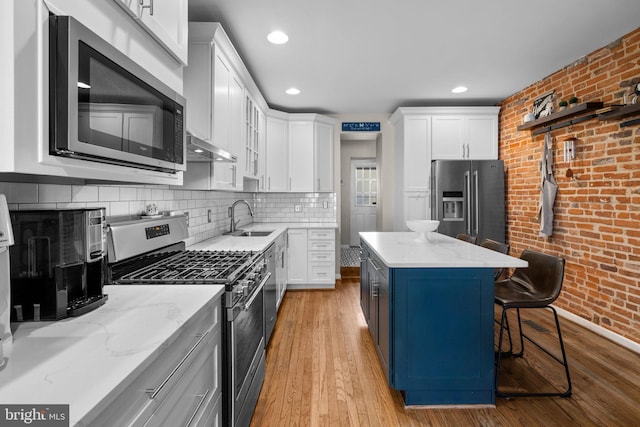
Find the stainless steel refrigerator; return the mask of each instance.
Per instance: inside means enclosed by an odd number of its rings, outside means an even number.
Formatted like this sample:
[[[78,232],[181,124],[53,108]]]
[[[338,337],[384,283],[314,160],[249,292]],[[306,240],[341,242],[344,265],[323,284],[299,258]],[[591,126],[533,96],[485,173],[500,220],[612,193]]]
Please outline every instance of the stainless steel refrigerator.
[[[436,160],[432,162],[431,181],[431,218],[441,221],[437,232],[454,237],[460,233],[466,233],[477,237],[478,245],[485,237],[505,243],[505,206],[504,183],[504,165],[502,160]]]

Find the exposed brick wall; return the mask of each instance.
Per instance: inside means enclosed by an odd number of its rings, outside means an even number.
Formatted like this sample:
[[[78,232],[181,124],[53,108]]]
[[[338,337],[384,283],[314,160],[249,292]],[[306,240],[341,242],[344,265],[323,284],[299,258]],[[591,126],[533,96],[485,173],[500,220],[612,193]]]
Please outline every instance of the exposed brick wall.
[[[622,103],[625,89],[634,80],[640,80],[640,27],[619,40],[562,69],[503,101],[500,119],[500,158],[504,160],[507,171],[507,235],[512,255],[518,256],[526,247],[562,256],[566,259],[564,287],[556,305],[640,344],[640,125],[620,128],[619,122],[633,118],[600,121],[596,118],[552,132],[554,139],[554,171],[559,187],[554,209],[554,232],[551,238],[540,237],[537,216],[540,178],[537,166],[542,153],[544,134],[533,136],[531,131],[517,131],[517,126],[523,123],[523,116],[530,111],[534,98],[548,91],[556,90],[556,102],[574,95],[581,101],[603,101],[605,105]],[[576,157],[570,164],[563,161],[563,139],[576,137]],[[575,175],[571,178],[565,175],[569,166]]]

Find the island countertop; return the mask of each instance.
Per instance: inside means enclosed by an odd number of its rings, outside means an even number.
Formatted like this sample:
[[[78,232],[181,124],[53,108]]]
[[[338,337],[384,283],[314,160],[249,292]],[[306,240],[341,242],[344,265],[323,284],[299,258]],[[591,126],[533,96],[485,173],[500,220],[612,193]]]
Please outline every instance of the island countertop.
[[[506,255],[438,233],[431,233],[426,241],[418,240],[418,234],[413,232],[360,232],[360,237],[388,268],[506,268],[527,267],[527,262],[515,257]]]
[[[125,285],[119,286],[106,286],[103,291],[110,296],[106,304],[93,311],[78,317],[73,317],[54,322],[27,322],[18,324],[8,364],[0,373],[0,404],[69,404],[70,414],[70,425],[74,425],[88,414],[106,406],[116,390],[124,388],[179,336],[188,321],[208,304],[212,299],[220,296],[224,290],[223,285],[153,285]]]

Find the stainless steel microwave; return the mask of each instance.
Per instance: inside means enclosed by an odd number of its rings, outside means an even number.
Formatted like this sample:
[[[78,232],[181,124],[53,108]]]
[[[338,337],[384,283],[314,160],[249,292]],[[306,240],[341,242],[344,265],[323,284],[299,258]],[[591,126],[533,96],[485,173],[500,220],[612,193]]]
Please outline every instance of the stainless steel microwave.
[[[50,15],[49,20],[50,154],[173,173],[186,169],[186,151],[184,118],[185,114],[185,99],[109,43],[70,16]]]

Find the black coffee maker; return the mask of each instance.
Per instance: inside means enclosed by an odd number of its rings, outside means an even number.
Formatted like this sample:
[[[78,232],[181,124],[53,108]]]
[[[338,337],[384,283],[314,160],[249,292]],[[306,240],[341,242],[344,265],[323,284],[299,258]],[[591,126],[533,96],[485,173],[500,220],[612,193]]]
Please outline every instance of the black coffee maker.
[[[11,321],[57,320],[70,316],[77,316],[92,310],[105,303],[107,295],[102,294],[106,271],[105,248],[105,208],[87,208],[85,209],[36,210],[11,211],[10,215],[15,243],[10,249],[11,313]]]

